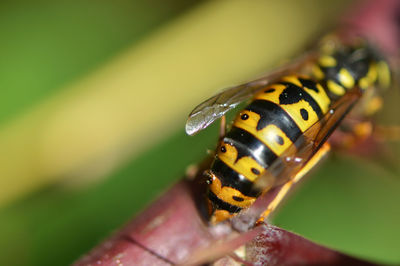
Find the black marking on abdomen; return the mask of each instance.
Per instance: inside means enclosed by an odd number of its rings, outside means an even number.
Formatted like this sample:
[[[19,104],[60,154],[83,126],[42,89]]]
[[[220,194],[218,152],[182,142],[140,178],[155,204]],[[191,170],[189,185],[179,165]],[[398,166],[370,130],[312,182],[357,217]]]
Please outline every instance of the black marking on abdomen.
[[[301,110],[300,108],[300,113],[303,119],[303,120],[307,121],[309,117],[308,111],[306,109],[302,108]]]
[[[232,196],[232,200],[233,199],[236,201],[240,202],[244,201],[244,198],[236,196]]]
[[[246,120],[250,117],[246,114],[242,114],[241,117],[242,120]]]
[[[239,191],[244,195],[252,197],[257,197],[260,193],[260,191],[253,188],[253,183],[242,175],[238,173],[232,169],[222,161],[219,159],[215,159],[211,168],[211,171],[218,177],[221,182],[221,187],[231,187]]]
[[[260,175],[260,171],[259,170],[255,168],[251,168],[252,173],[254,173],[256,175]]]
[[[279,83],[286,86],[286,87],[280,95],[279,97],[279,101],[281,105],[288,105],[300,102],[302,100],[303,100],[309,103],[312,108],[317,115],[320,120],[323,116],[323,114],[321,109],[319,105],[314,99],[314,98],[307,93],[303,88],[299,87],[292,83],[286,82],[281,82]]]
[[[266,168],[278,157],[271,149],[258,139],[250,133],[240,128],[232,127],[233,128],[229,131],[224,139],[224,142],[228,142],[237,148],[238,152],[237,160],[244,156],[249,156],[253,158],[265,168]]]
[[[275,91],[275,89],[274,88],[270,88],[266,90],[265,89],[264,93],[271,93]]]
[[[276,141],[279,145],[283,145],[284,144],[284,140],[281,136],[277,135],[276,136]]]
[[[208,193],[208,197],[214,206],[215,209],[226,210],[231,213],[237,213],[241,211],[242,209],[242,208],[232,205],[218,198],[213,192],[209,190]]]
[[[312,80],[308,79],[298,78],[298,79],[302,85],[303,86],[316,92],[319,93],[319,90],[317,86],[317,83]]]
[[[255,100],[248,106],[245,109],[256,113],[260,115],[260,119],[257,126],[257,130],[260,130],[271,124],[276,126],[281,129],[292,142],[296,144],[296,140],[302,137],[302,133],[300,129],[291,117],[278,105],[272,102],[264,100]]]

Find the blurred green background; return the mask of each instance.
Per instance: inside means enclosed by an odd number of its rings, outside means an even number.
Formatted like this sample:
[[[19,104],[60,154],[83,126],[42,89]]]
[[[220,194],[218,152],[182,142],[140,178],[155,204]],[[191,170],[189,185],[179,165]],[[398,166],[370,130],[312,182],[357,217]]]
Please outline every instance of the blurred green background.
[[[311,1],[186,1],[178,0],[56,1],[19,1],[0,2],[0,30],[2,37],[0,44],[0,245],[0,265],[68,265],[120,226],[182,176],[189,164],[198,162],[214,144],[217,134],[216,126],[194,137],[186,137],[183,131],[186,116],[195,105],[218,89],[255,77],[277,63],[303,51],[306,44],[321,32],[325,32],[346,8],[346,1]],[[399,146],[390,142],[389,156],[380,159],[375,156],[364,158],[335,153],[299,186],[273,219],[273,223],[345,252],[374,261],[400,264],[400,211]],[[396,113],[396,91],[387,97],[388,104],[379,120],[388,123],[399,122]]]

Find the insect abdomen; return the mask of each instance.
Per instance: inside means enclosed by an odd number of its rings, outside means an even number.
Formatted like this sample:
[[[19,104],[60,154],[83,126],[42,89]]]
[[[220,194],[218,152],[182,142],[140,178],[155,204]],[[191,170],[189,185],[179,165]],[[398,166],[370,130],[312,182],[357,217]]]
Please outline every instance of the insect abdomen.
[[[211,171],[215,177],[210,187],[209,196],[214,208],[222,212],[235,213],[251,205],[260,193],[253,188],[252,184],[259,176],[264,175],[270,165],[275,161],[280,159],[280,155],[298,139],[302,136],[303,132],[320,119],[328,110],[330,100],[321,86],[310,79],[297,76],[288,76],[283,78],[281,82],[273,84],[256,94],[253,100],[236,118],[231,129],[222,140],[218,148],[217,157],[212,166]]]
[[[317,82],[312,79],[295,75],[283,77],[280,82],[268,86],[261,90],[254,96],[253,100],[236,118],[231,129],[219,144],[216,157],[210,171],[209,201],[213,215],[214,222],[225,220],[242,209],[250,206],[262,191],[257,191],[253,184],[258,177],[269,174],[272,178],[280,173],[283,169],[272,169],[268,167],[278,160],[282,160],[281,155],[291,146],[290,154],[296,155],[296,143],[304,143],[298,139],[304,137],[304,132],[312,126],[318,133],[321,120],[327,113],[332,103],[336,101],[350,90],[358,87],[360,94],[377,83],[384,88],[390,84],[390,71],[386,62],[378,58],[370,48],[361,45],[353,47],[343,47],[337,50],[333,50],[322,54],[313,68],[313,75]],[[263,191],[269,190],[268,185]]]

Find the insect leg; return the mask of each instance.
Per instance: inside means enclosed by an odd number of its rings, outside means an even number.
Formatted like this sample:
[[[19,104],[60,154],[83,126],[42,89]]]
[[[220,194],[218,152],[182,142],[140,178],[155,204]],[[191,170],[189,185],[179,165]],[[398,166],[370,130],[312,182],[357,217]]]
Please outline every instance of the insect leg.
[[[221,118],[220,125],[220,139],[221,139],[225,136],[226,130],[226,117],[224,114]]]
[[[377,125],[370,121],[361,120],[353,119],[347,119],[342,125],[340,132],[340,140],[332,143],[337,148],[348,150],[353,148],[367,139],[371,136],[374,140],[385,141],[400,141],[400,125]]]
[[[294,184],[296,183],[307,173],[324,157],[330,149],[329,143],[325,143],[315,154],[301,169],[294,177],[284,184],[274,199],[268,206],[266,210],[261,214],[257,224],[263,223],[265,219],[269,216],[271,212],[275,210],[278,205]]]

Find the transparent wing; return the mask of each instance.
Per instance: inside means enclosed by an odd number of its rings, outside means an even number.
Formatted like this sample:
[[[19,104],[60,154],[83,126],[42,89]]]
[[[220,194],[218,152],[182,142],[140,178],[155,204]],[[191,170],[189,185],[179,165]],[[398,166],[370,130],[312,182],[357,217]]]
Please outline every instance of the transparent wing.
[[[250,98],[256,92],[263,87],[268,83],[269,79],[265,79],[261,81],[256,81],[247,83],[234,87],[228,88],[221,92],[208,99],[196,107],[190,114],[186,124],[186,133],[189,135],[193,135],[202,130],[206,128],[216,120],[221,117],[230,110],[234,108],[239,104],[244,101]]]
[[[262,194],[250,208],[244,210],[234,217],[232,221],[235,228],[239,228],[239,230],[245,231],[249,228],[252,228],[263,212],[266,211],[266,206],[273,201],[282,186],[289,181],[295,178],[296,176],[306,165],[320,149],[332,133],[351,109],[360,97],[359,89],[355,88],[353,91],[348,93],[332,106],[327,114],[304,133],[303,137],[299,138],[297,142],[287,149],[273,164],[269,166],[268,171],[257,179],[254,184],[254,188],[263,192]]]
[[[306,131],[301,138],[298,139],[295,144],[291,145],[272,165],[270,165],[266,174],[259,177],[253,186],[258,189],[264,191],[280,185],[295,177],[297,173],[301,170],[322,146],[355,104],[361,95],[358,88],[355,88],[345,95],[333,105],[325,116]]]
[[[186,133],[189,135],[193,135],[206,128],[216,120],[221,117],[230,110],[234,108],[239,104],[249,99],[257,92],[268,84],[276,80],[282,76],[291,72],[298,71],[306,64],[312,62],[316,57],[317,52],[310,52],[293,61],[290,65],[286,65],[256,80],[233,87],[228,88],[208,99],[197,106],[189,115],[186,125]]]

